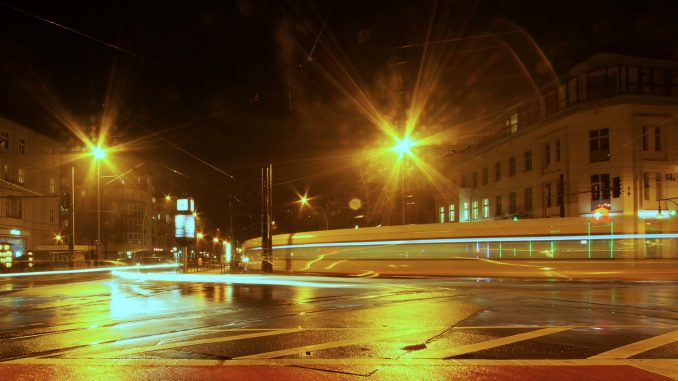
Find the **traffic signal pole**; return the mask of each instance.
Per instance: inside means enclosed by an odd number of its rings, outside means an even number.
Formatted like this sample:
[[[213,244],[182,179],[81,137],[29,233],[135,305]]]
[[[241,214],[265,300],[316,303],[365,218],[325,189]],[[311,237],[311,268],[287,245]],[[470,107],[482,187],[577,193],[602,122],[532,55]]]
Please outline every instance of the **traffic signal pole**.
[[[261,267],[263,272],[272,273],[273,269],[272,258],[272,177],[272,164],[267,165],[269,166],[262,168],[262,194],[261,217],[262,224],[261,231],[261,242],[262,262]]]

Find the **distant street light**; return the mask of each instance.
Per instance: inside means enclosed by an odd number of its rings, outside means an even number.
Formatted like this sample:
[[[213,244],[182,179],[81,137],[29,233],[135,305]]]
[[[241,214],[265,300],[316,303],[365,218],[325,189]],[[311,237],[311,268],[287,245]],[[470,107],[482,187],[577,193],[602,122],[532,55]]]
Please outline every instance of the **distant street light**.
[[[310,200],[307,195],[308,194],[305,194],[299,197],[298,203],[300,204],[301,209],[302,209],[306,206],[307,206],[313,210],[314,206],[310,205]],[[318,209],[322,212],[324,219],[326,227],[326,230],[329,230],[329,223],[327,214],[323,208],[319,205],[317,205]]]

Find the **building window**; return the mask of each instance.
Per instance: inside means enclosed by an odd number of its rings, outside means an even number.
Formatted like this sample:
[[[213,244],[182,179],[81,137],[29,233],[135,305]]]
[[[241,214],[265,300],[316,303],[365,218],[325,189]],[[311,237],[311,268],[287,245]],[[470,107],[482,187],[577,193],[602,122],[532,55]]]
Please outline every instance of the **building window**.
[[[464,202],[463,205],[463,220],[464,222],[469,221],[469,207],[468,202]]]
[[[488,168],[486,166],[484,169],[483,167],[482,178],[482,185],[486,185],[488,184],[489,172]]]
[[[25,180],[25,174],[23,169],[19,167],[18,172],[17,180],[19,184],[24,184]]]
[[[591,183],[592,201],[602,200],[609,203],[610,197],[610,174],[597,174],[591,176]]]
[[[515,134],[518,130],[518,112],[514,112],[510,114],[506,120],[505,124],[506,132],[507,135]]]
[[[53,177],[50,177],[49,180],[49,192],[52,193],[56,193],[55,180]]]
[[[542,164],[543,167],[550,165],[550,155],[551,157],[550,143],[546,143],[543,147],[543,151]]]
[[[546,207],[546,208],[550,208],[552,205],[551,183],[545,183],[544,186],[544,199]]]
[[[477,188],[478,184],[478,177],[477,172],[474,171],[472,175],[472,184],[473,188]]]
[[[50,224],[54,224],[55,218],[55,213],[53,208],[50,208],[49,211],[49,222]]]
[[[663,198],[662,189],[662,174],[660,173],[656,173],[655,178],[655,196],[656,196],[655,200],[660,200]]]
[[[12,218],[22,218],[22,207],[23,207],[21,198],[11,197],[6,198],[6,216]]]
[[[642,147],[643,151],[647,151],[649,150],[649,146],[648,127],[643,126],[645,127],[642,127],[642,133],[641,131],[642,137],[641,136],[642,143]]]
[[[21,154],[25,154],[25,139],[23,138],[19,138],[18,140],[19,146],[18,144],[19,149],[19,153]]]
[[[449,204],[449,212],[448,219],[449,217],[449,222],[454,222],[456,219],[455,205],[456,204],[453,203]]]
[[[532,188],[525,188],[524,191],[524,208],[525,212],[531,212],[532,210]]]
[[[532,167],[532,152],[530,151],[526,151],[524,154],[524,168],[525,172],[531,171]]]
[[[489,198],[484,198],[482,201],[482,218],[486,219],[489,218]]]
[[[5,150],[9,149],[9,141],[10,137],[9,136],[9,132],[7,132],[3,131],[0,138],[0,148],[5,149]]]
[[[509,213],[512,214],[516,213],[517,211],[516,192],[510,192],[509,195]]]
[[[495,205],[495,216],[500,216],[503,214],[502,207],[502,197],[500,196],[496,196]]]
[[[478,220],[479,214],[479,209],[478,211],[479,205],[479,204],[477,200],[476,200],[472,202],[472,219],[474,220]]]
[[[509,177],[511,177],[515,176],[516,172],[516,162],[515,157],[510,157],[508,163],[508,173]]]
[[[559,139],[555,141],[555,162],[560,162],[561,152],[561,146],[560,141]]]
[[[643,185],[644,193],[643,191],[644,196],[644,200],[649,200],[650,198],[650,186],[649,173],[645,172],[643,176]]]
[[[501,162],[500,164],[499,162],[495,164],[495,181],[499,181],[501,178]]]
[[[589,133],[589,143],[590,162],[610,161],[609,146],[609,128],[602,128],[604,129],[592,130]]]
[[[460,182],[461,182],[461,188],[466,188],[467,186],[466,175],[462,175]]]
[[[655,151],[662,151],[662,149],[661,128],[659,127],[655,127],[654,130],[654,142],[655,148],[654,146]]]
[[[445,221],[445,207],[443,206],[442,205],[439,209],[439,213],[440,215],[439,219],[440,223],[444,223]]]

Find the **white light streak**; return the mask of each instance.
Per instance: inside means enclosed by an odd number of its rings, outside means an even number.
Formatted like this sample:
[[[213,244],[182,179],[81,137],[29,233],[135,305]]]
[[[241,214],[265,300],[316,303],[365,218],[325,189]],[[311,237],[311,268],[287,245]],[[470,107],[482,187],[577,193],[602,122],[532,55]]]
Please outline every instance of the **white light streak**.
[[[157,269],[161,269],[174,268],[179,266],[178,264],[172,263],[170,264],[144,265],[132,266],[103,267],[68,270],[58,270],[48,271],[30,272],[14,273],[0,274],[0,278],[9,277],[38,276],[51,275],[73,274],[84,273],[103,272],[120,270]]]

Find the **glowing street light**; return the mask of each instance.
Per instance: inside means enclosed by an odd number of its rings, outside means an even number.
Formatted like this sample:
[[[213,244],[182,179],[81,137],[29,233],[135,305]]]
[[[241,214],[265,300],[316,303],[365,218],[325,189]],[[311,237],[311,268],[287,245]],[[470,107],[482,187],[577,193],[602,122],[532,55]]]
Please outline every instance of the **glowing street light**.
[[[164,198],[166,202],[167,200],[168,202],[172,200],[172,199],[171,195],[168,194],[167,196],[166,194]]]
[[[219,241],[219,239],[215,237],[213,239],[213,243],[218,243]]]
[[[97,260],[101,259],[100,258],[101,234],[101,225],[100,188],[100,163],[102,159],[106,156],[106,151],[100,145],[91,147],[90,151],[96,163],[97,171],[97,243],[96,250]]]
[[[91,148],[91,152],[95,159],[103,159],[106,155],[106,151],[99,146],[97,146]]]
[[[403,139],[395,138],[396,145],[391,149],[398,154],[398,159],[402,159],[408,156],[413,156],[412,148],[416,145],[415,141],[410,139],[409,135],[406,135]],[[405,186],[405,162],[404,159],[400,166],[400,180],[401,184],[402,204],[402,215],[401,224],[405,225],[406,221],[405,212],[406,203]]]
[[[203,239],[204,238],[204,234],[202,232],[198,232],[197,234],[197,238],[199,239]]]
[[[412,153],[411,149],[416,145],[415,141],[411,140],[409,136],[405,136],[402,140],[397,138],[396,139],[396,145],[391,149],[399,154],[399,159],[406,155],[411,157]]]
[[[315,207],[310,204],[310,199],[306,194],[302,195],[299,196],[298,204],[299,203],[301,208],[303,209],[303,207],[307,206],[311,208],[312,209]],[[329,230],[329,223],[328,219],[327,214],[323,208],[319,205],[317,205],[318,209],[322,212],[324,219],[325,220],[326,230]]]
[[[56,233],[54,237],[55,240],[57,244],[61,243],[63,239],[62,235],[58,233]]]

